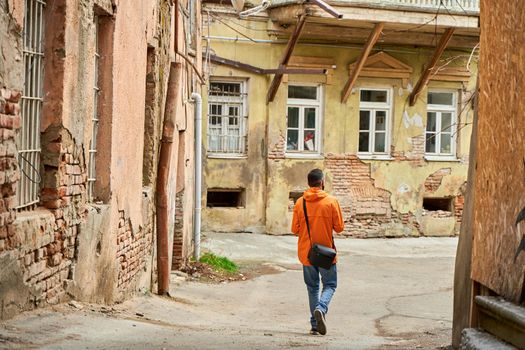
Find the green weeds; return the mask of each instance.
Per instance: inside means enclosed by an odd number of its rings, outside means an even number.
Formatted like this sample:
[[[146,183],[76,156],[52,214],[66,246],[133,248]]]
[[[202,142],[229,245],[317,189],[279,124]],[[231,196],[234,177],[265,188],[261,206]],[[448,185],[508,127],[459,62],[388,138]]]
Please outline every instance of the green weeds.
[[[216,269],[221,270],[228,272],[233,273],[237,272],[239,268],[236,264],[227,258],[226,257],[218,256],[212,253],[206,253],[201,256],[199,261],[212,267]]]

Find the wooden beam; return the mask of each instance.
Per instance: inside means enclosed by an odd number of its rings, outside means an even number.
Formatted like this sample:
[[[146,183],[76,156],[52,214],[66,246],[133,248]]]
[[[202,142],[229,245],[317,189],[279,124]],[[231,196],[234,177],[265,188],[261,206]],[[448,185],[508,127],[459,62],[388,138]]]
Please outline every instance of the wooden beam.
[[[354,69],[351,73],[348,80],[343,89],[341,96],[341,102],[344,103],[346,102],[350,94],[352,88],[371,51],[373,47],[377,41],[381,33],[384,26],[384,23],[381,22],[376,24],[374,30],[370,34]]]
[[[211,62],[218,64],[227,66],[241,70],[256,74],[262,74],[260,75],[271,74],[326,74],[326,69],[299,68],[288,68],[266,69],[261,68],[237,61],[228,59],[211,54],[209,57]]]
[[[334,17],[338,19],[339,19],[343,18],[343,14],[336,10],[331,6],[322,0],[308,0],[308,2],[315,4],[328,13]]]
[[[244,63],[228,59],[211,54],[210,53],[209,59],[210,57],[211,62],[231,67],[252,73],[259,74],[264,74],[263,69]]]
[[[342,22],[337,22],[342,25],[331,25],[316,23],[309,17],[308,25],[302,31],[301,38],[301,42],[327,43],[338,44],[357,44],[361,45],[365,42],[370,33],[370,29],[366,28],[360,28],[353,26],[344,26]],[[411,47],[416,46],[431,47],[435,46],[435,35],[434,31],[428,32],[403,31],[399,29],[388,28],[386,24],[382,31],[384,35],[375,44],[407,45]],[[451,39],[447,47],[452,48],[465,48],[471,51],[479,41],[479,33],[462,33],[456,29],[455,33]],[[288,39],[294,27],[292,26],[285,28],[277,24],[272,23],[268,31],[270,35],[274,35],[280,39]],[[447,28],[437,30],[440,36]]]
[[[418,96],[427,84],[430,78],[431,73],[434,69],[440,58],[447,46],[454,32],[454,28],[448,28],[445,32],[441,37],[439,42],[430,60],[426,66],[415,87],[410,96],[409,101],[409,105],[412,106],[414,105],[416,101]]]
[[[304,25],[305,25],[306,15],[301,15],[299,18],[294,31],[291,36],[286,47],[280,62],[278,69],[285,68],[289,61],[292,55],[293,50],[297,43]],[[283,74],[275,74],[267,94],[267,103],[273,101],[281,82],[282,82]]]

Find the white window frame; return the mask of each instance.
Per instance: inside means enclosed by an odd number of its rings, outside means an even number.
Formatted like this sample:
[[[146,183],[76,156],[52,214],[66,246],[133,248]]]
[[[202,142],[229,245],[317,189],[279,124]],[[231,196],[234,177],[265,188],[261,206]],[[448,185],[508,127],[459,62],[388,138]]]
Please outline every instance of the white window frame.
[[[457,138],[457,110],[458,92],[453,90],[428,89],[427,94],[427,101],[428,99],[428,94],[433,93],[448,93],[452,94],[452,105],[427,104],[427,122],[425,125],[425,158],[429,160],[456,160]],[[450,153],[441,153],[441,135],[442,113],[452,113],[450,132],[451,136],[451,149]],[[436,152],[431,153],[426,150],[426,142],[429,132],[427,131],[428,119],[428,112],[432,112],[436,113],[436,131],[432,133],[436,139]]]
[[[287,87],[293,86],[316,87],[317,89],[317,100],[309,99],[296,99],[287,97],[286,114],[286,124],[285,147],[285,156],[292,158],[297,157],[297,158],[320,157],[322,146],[322,140],[323,110],[324,109],[323,102],[324,90],[322,84],[302,83],[289,83]],[[299,142],[298,146],[298,150],[288,150],[287,144],[288,138],[288,107],[294,107],[299,108],[299,113],[298,128],[291,128],[298,130],[299,140],[301,135],[304,135],[304,108],[316,108],[316,120],[315,131],[316,149],[313,151],[304,150],[304,142]]]
[[[375,87],[363,87],[359,89],[359,109],[357,122],[358,124],[358,132],[357,153],[360,158],[367,159],[382,159],[386,160],[391,159],[390,155],[391,141],[392,117],[393,113],[392,101],[393,97],[393,89],[390,87],[381,88]],[[375,128],[376,112],[379,111],[386,111],[385,142],[385,152],[375,152],[374,149],[376,132]],[[371,102],[361,101],[361,91],[387,91],[387,102]],[[368,131],[370,136],[369,139],[369,151],[365,152],[359,150],[359,135],[362,131]],[[360,125],[360,114],[361,110],[370,111],[369,130],[361,130]]]
[[[247,132],[248,128],[248,103],[247,99],[248,91],[248,83],[247,79],[231,79],[211,78],[210,83],[240,84],[240,91],[241,97],[236,101],[229,100],[227,96],[218,96],[210,95],[208,90],[208,108],[207,131],[207,155],[211,158],[242,158],[247,156],[247,148],[248,136]],[[228,110],[232,105],[239,106],[239,149],[235,151],[227,151],[226,143],[229,142],[228,127],[229,117]],[[211,150],[210,147],[211,104],[218,104],[222,106],[221,131],[219,135],[221,145],[218,150]]]

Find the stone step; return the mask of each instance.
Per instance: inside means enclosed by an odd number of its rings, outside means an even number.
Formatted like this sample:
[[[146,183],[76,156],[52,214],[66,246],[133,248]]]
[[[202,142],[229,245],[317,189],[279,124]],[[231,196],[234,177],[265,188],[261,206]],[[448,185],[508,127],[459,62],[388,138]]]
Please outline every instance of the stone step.
[[[519,349],[525,350],[525,308],[505,300],[499,297],[481,296],[476,296],[475,300],[478,310],[478,315],[479,327],[485,331],[515,346]]]
[[[517,348],[507,343],[506,343],[490,334],[480,330],[472,328],[463,329],[460,346],[459,350],[517,350]]]

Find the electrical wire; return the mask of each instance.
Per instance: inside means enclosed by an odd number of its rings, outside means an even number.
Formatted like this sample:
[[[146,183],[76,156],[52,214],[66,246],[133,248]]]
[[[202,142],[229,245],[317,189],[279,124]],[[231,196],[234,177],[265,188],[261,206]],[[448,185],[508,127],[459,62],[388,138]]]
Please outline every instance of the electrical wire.
[[[31,182],[35,184],[40,184],[42,180],[40,173],[40,172],[22,153],[18,153],[18,155],[25,163],[29,165],[29,166],[38,177],[38,180],[35,180],[25,172],[24,168],[20,165],[19,164],[19,168],[21,172],[24,176],[26,178]]]

